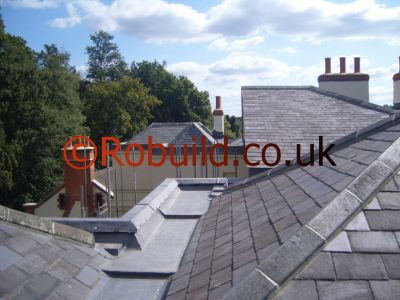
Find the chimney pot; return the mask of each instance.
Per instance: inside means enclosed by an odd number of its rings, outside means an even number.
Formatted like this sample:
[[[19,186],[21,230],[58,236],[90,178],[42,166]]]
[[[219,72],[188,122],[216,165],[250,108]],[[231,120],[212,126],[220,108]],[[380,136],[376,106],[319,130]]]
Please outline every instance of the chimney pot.
[[[346,73],[346,57],[340,57],[340,73]]]
[[[331,59],[332,58],[328,57],[326,58],[325,59],[325,74],[327,74],[331,73]]]
[[[216,107],[217,111],[219,109],[221,109],[221,96],[216,96]]]
[[[360,57],[355,57],[354,60],[354,73],[360,73]]]

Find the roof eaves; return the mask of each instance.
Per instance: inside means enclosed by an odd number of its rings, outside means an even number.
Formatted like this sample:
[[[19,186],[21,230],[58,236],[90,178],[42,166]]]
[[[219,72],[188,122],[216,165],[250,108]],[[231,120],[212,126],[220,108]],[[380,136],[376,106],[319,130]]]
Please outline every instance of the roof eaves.
[[[264,299],[273,295],[304,266],[311,259],[315,256],[324,245],[332,240],[347,224],[351,219],[356,214],[373,199],[375,195],[380,189],[391,177],[397,173],[400,168],[400,138],[399,138],[388,148],[340,193],[310,221],[306,224],[293,236],[283,244],[250,273],[250,275],[244,279],[225,294],[223,299],[241,299],[249,295],[253,295],[257,298]]]

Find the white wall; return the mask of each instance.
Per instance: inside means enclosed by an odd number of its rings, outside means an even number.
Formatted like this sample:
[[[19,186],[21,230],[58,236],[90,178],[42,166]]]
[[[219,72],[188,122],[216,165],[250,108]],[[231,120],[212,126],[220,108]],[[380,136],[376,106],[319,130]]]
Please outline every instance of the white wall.
[[[343,95],[354,98],[369,102],[369,81],[321,81],[318,86],[322,89]]]

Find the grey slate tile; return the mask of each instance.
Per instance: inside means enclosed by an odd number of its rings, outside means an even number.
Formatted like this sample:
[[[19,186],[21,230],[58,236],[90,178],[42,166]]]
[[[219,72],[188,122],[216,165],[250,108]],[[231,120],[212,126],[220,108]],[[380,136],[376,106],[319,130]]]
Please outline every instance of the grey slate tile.
[[[276,300],[294,300],[292,299],[301,300],[317,300],[318,296],[315,283],[313,280],[292,280],[287,286],[283,288],[283,290],[279,292],[277,296],[272,299]]]
[[[381,258],[380,255],[374,254],[345,253],[333,253],[332,255],[335,268],[336,272],[337,279],[344,280],[355,280],[386,279],[388,278],[385,267]]]
[[[76,276],[75,278],[82,283],[91,288],[92,287],[96,284],[99,279],[99,275],[98,271],[89,266],[85,266]]]
[[[369,285],[367,281],[317,281],[317,287],[319,296],[321,300],[332,300],[336,299],[349,300],[364,300],[373,299],[372,293],[370,289]]]
[[[38,273],[44,269],[47,264],[46,260],[45,260],[40,256],[35,253],[32,253],[15,263],[15,267],[16,266],[25,272],[31,275],[34,275]]]
[[[83,299],[81,300],[86,299],[87,295],[89,294],[90,290],[88,287],[77,281],[73,279],[61,285],[56,289],[55,294],[59,296],[64,299],[74,299],[78,300]]]
[[[347,233],[345,232],[340,232],[336,237],[325,246],[324,251],[337,252],[352,252],[352,251],[348,237]]]
[[[77,274],[79,269],[76,267],[68,263],[62,259],[57,259],[54,263],[49,266],[46,271],[47,272],[54,277],[60,280],[61,281],[65,282],[67,281]]]
[[[232,280],[232,274],[231,267],[229,266],[216,272],[211,275],[211,279],[209,289],[213,289],[218,287]]]
[[[349,222],[345,228],[345,230],[349,231],[369,231],[370,229],[368,225],[368,223],[363,212],[360,212]]]
[[[327,280],[335,280],[335,272],[331,256],[331,254],[326,252],[322,252],[316,256],[301,272],[297,277],[298,278],[304,279]]]
[[[75,248],[71,248],[70,250],[66,251],[62,257],[65,261],[80,269],[85,265],[91,260],[89,256],[81,251]]]
[[[14,264],[15,263],[22,258],[19,254],[5,246],[1,245],[0,248],[0,271],[3,271]]]
[[[233,271],[233,284],[234,286],[238,284],[241,280],[247,276],[256,268],[257,264],[257,262],[253,260],[253,261],[234,270]]]
[[[400,211],[394,211],[383,210],[379,211],[365,211],[365,213],[369,226],[371,230],[377,230],[388,231],[386,230],[392,231],[396,231],[394,230],[400,231]]]
[[[379,300],[385,300],[400,299],[400,281],[394,280],[391,280],[387,281],[370,281],[371,288],[374,296],[374,299]]]
[[[221,299],[224,294],[231,288],[231,283],[229,282],[226,283],[214,289],[211,289],[209,295],[208,299],[211,300],[217,300]]]
[[[378,193],[377,197],[379,201],[380,205],[382,209],[400,209],[400,193],[398,192],[381,192],[379,193]]]
[[[54,277],[44,272],[42,272],[25,285],[25,286],[28,290],[32,292],[40,298],[45,298],[51,294],[56,288],[59,285],[60,281]]]
[[[381,210],[380,204],[379,203],[376,197],[374,197],[372,201],[364,207],[364,210]]]
[[[21,255],[25,255],[31,252],[40,247],[40,245],[35,241],[24,235],[19,235],[7,240],[7,241],[4,245],[13,250]]]
[[[15,290],[17,285],[18,286],[23,284],[22,283],[29,279],[29,275],[25,273],[19,269],[14,266],[10,266],[6,271],[0,272],[0,295],[4,295]]]
[[[400,279],[400,255],[398,254],[383,254],[382,256],[389,278],[394,279]]]
[[[172,282],[168,292],[169,295],[174,294],[182,290],[187,289],[187,288],[189,284],[190,274],[187,274],[177,279],[174,279]]]
[[[392,253],[400,252],[399,246],[393,233],[391,232],[380,232],[375,231],[371,232],[348,232],[349,241],[353,252]]]

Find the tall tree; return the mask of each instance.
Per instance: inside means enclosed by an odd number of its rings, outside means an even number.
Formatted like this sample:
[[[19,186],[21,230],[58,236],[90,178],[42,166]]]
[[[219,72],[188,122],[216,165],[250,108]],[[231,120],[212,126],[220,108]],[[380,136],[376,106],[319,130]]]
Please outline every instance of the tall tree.
[[[66,141],[68,136],[83,132],[82,124],[83,118],[80,112],[78,93],[78,77],[68,64],[69,55],[59,50],[54,46],[46,46],[44,51],[39,55],[29,48],[24,40],[0,30],[0,168],[0,203],[17,208],[21,208],[22,203],[30,201],[39,201],[44,195],[53,190],[62,181],[63,165],[60,150]]]
[[[89,57],[87,78],[95,81],[106,80],[117,80],[123,76],[127,68],[127,66],[123,59],[118,47],[116,43],[113,42],[113,36],[104,31],[99,31],[94,34],[89,36],[94,45],[86,47],[86,51]]]
[[[200,92],[190,80],[185,77],[177,77],[166,70],[166,63],[161,64],[157,62],[152,62],[145,61],[131,64],[131,73],[133,77],[138,78],[145,86],[149,88],[151,94],[158,98],[162,103],[154,113],[154,121],[163,122],[176,122],[199,121],[203,122],[207,126],[211,126],[211,106],[209,100],[209,96],[207,92]]]
[[[130,138],[139,132],[148,125],[148,121],[152,118],[152,112],[160,103],[158,99],[150,95],[146,87],[136,79],[126,76],[117,81],[99,81],[92,84],[88,87],[85,97],[86,106],[85,111],[87,118],[87,124],[90,128],[93,135],[92,137],[97,145],[101,145],[101,138],[105,136],[113,136],[123,140]],[[99,156],[99,162],[101,157]]]

